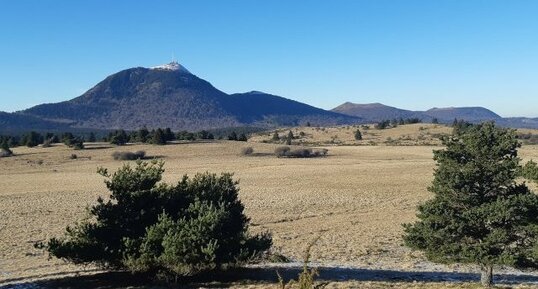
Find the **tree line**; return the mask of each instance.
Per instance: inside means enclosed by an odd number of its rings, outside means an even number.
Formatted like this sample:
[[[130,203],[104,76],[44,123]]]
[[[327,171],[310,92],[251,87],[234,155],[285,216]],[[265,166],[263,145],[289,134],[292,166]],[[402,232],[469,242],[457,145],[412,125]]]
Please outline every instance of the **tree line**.
[[[124,130],[118,130],[111,132],[103,138],[103,141],[118,145],[124,145],[127,143],[146,143],[160,145],[164,145],[170,141],[183,140],[187,141],[202,140],[211,140],[216,139],[215,135],[209,131],[203,130],[196,132],[182,131],[174,132],[169,128],[161,129],[163,128],[152,129],[151,131],[146,128],[138,129],[140,130],[128,132]],[[236,141],[247,141],[248,139],[247,135],[243,133],[238,135],[235,131],[231,131],[228,135],[226,139]],[[218,139],[224,139],[224,136],[219,136]]]
[[[420,123],[423,121],[419,118],[409,118],[403,119],[405,118],[401,118],[397,119],[391,119],[381,120],[373,126],[377,129],[384,129],[398,127],[396,126],[400,125]]]
[[[41,145],[45,147],[51,146],[52,144],[59,143],[63,143],[68,146],[77,149],[84,149],[84,142],[96,142],[96,137],[93,132],[89,134],[88,139],[83,135],[75,135],[70,132],[66,132],[59,134],[50,132],[42,134],[38,132],[32,131],[19,136],[0,135],[0,143],[4,148],[4,146],[10,148],[21,146],[34,147]]]
[[[84,143],[91,143],[99,141],[106,142],[117,145],[124,145],[127,143],[145,143],[163,145],[170,141],[181,140],[191,141],[198,140],[202,140],[225,139],[237,141],[248,141],[248,136],[244,133],[238,133],[233,130],[226,136],[219,135],[217,138],[212,132],[204,130],[196,132],[182,131],[174,132],[169,128],[164,129],[160,128],[149,130],[146,128],[142,128],[136,131],[117,130],[110,132],[106,135],[99,137],[96,133],[92,132],[85,134],[75,134],[71,132],[57,133],[48,132],[44,133],[33,131],[19,135],[0,135],[0,147],[11,148],[20,146],[35,147],[41,145],[46,148],[53,144],[62,143],[75,149],[84,149]]]

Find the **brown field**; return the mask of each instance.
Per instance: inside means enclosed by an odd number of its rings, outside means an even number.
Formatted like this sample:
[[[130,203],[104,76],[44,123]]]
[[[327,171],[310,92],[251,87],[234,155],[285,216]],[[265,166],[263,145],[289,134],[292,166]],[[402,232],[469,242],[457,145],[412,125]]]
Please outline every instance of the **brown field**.
[[[417,123],[419,124],[402,125],[395,128],[383,129],[375,129],[374,124],[349,126],[323,127],[302,127],[284,128],[276,130],[280,137],[286,137],[290,129],[296,138],[293,142],[294,144],[315,145],[322,146],[347,145],[380,145],[403,146],[417,145],[426,146],[431,145],[436,146],[441,144],[440,137],[451,133],[452,128],[439,124],[435,124]],[[269,132],[260,133],[252,137],[249,141],[260,142],[271,142],[274,131]],[[363,140],[357,141],[354,138],[354,134],[357,129],[361,130]],[[304,136],[300,137],[302,132]]]
[[[426,188],[431,183],[433,167],[432,150],[439,148],[432,146],[327,146],[330,156],[310,159],[289,159],[277,158],[270,154],[279,145],[259,143],[264,136],[257,136],[249,143],[223,141],[173,144],[164,146],[132,145],[119,148],[106,145],[88,145],[88,149],[77,151],[58,145],[51,148],[16,148],[14,157],[0,159],[0,282],[26,280],[45,277],[53,277],[93,269],[73,266],[55,259],[49,260],[43,252],[33,248],[35,242],[61,235],[65,226],[84,216],[84,208],[94,202],[98,196],[107,194],[102,177],[96,174],[97,167],[102,166],[114,170],[125,162],[112,160],[111,154],[116,151],[128,151],[145,150],[148,156],[161,158],[166,161],[164,182],[176,182],[184,174],[208,171],[213,172],[233,172],[240,181],[241,197],[255,232],[267,230],[273,234],[275,251],[295,260],[300,261],[305,245],[317,236],[322,236],[312,252],[315,265],[409,272],[416,271],[473,272],[474,268],[462,266],[441,266],[425,262],[420,254],[412,252],[401,245],[402,223],[414,221],[416,205],[431,197]],[[343,282],[331,282],[328,288],[475,288],[473,284],[423,283],[397,283],[351,279]],[[369,130],[363,142],[368,142],[370,137],[382,140],[390,135],[394,138],[430,131],[430,135],[446,131],[445,127],[418,128],[429,125],[412,125],[385,131]],[[337,134],[343,142],[352,142],[352,128],[327,128],[328,136]],[[538,146],[524,146],[520,152],[524,159],[538,159]],[[233,287],[263,288],[275,285],[255,284],[228,284]],[[251,156],[240,156],[241,148],[251,145],[256,153]],[[324,134],[314,128],[299,128],[307,134]],[[314,135],[310,140],[320,143],[326,141],[320,136]],[[78,154],[78,159],[68,158],[73,153]]]

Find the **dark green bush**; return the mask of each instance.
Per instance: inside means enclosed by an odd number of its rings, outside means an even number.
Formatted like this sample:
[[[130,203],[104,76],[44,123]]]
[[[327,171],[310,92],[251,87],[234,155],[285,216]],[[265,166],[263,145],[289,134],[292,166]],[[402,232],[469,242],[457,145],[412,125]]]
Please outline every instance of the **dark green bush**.
[[[244,141],[244,142],[248,141],[248,136],[247,138],[246,134],[242,133],[242,135],[241,133],[237,139],[239,141]]]
[[[150,273],[171,280],[183,276],[189,276],[208,271],[238,265],[268,250],[271,245],[271,238],[267,233],[253,236],[248,233],[249,220],[243,213],[244,208],[238,197],[238,187],[231,174],[223,174],[219,176],[209,173],[197,174],[192,178],[185,176],[176,185],[160,184],[164,162],[149,162],[138,161],[135,167],[125,165],[112,175],[105,169],[100,169],[99,173],[108,179],[104,182],[111,193],[109,200],[99,198],[96,204],[89,209],[90,217],[68,228],[64,237],[51,239],[45,244],[37,244],[46,249],[53,256],[79,264],[95,264],[105,268],[127,269],[136,272]]]
[[[146,155],[145,151],[138,151],[134,152],[114,152],[112,155],[115,161],[116,160],[135,160],[144,159],[145,155]]]
[[[312,156],[312,149],[301,148],[299,149],[290,150],[288,154],[286,155],[287,157],[306,158]]]

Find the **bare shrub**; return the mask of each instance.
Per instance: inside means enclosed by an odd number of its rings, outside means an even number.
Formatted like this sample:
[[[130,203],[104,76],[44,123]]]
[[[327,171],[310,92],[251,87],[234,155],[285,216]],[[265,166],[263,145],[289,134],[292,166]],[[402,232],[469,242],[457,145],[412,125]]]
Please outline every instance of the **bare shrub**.
[[[42,145],[43,148],[48,148],[52,146],[52,139],[46,139]]]
[[[252,147],[244,147],[243,149],[242,147],[241,154],[242,155],[249,155],[253,154],[254,150]]]
[[[288,157],[303,158],[307,158],[312,156],[312,149],[309,149],[302,148],[298,149],[290,150],[287,156]]]
[[[9,157],[13,155],[13,153],[9,147],[8,143],[6,142],[2,142],[0,148],[0,157]]]
[[[9,157],[13,155],[12,151],[11,150],[7,150],[1,149],[0,152],[0,157]]]
[[[310,268],[311,250],[320,237],[318,237],[309,243],[305,251],[303,261],[303,271],[298,274],[297,280],[293,280],[293,279],[286,283],[277,270],[277,275],[280,289],[320,289],[325,288],[328,284],[328,282],[324,282],[320,283],[315,280],[319,275],[319,272],[317,268]]]
[[[293,149],[293,150],[288,147],[277,147],[275,150],[275,154],[277,157],[300,158],[306,158],[315,157],[326,156],[328,152],[328,149],[318,149],[314,150],[309,148],[303,148]]]
[[[323,149],[314,150],[313,153],[313,155],[317,157],[318,156],[326,156],[328,152],[328,149],[323,148]]]
[[[143,159],[145,156],[145,151],[137,151],[135,152],[114,152],[112,155],[115,161],[116,160],[136,160]]]
[[[275,150],[275,155],[278,157],[283,157],[287,156],[290,151],[290,148],[286,146],[280,146],[282,147],[277,147]]]

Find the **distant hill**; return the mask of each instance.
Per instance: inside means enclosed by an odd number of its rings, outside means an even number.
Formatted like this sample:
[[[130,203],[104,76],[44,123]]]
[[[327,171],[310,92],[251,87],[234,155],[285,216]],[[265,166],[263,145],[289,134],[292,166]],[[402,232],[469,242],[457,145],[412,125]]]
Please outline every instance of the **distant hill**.
[[[79,97],[64,102],[39,105],[11,115],[14,117],[29,117],[28,121],[21,121],[16,127],[33,129],[41,119],[41,126],[68,126],[74,128],[113,129],[137,129],[143,126],[150,128],[169,127],[175,130],[190,130],[211,129],[253,125],[267,127],[305,124],[310,121],[312,125],[330,125],[359,123],[360,118],[323,110],[309,105],[274,95],[258,92],[253,92],[229,95],[219,90],[203,79],[199,78],[174,61],[170,64],[149,68],[138,67],[121,71],[108,77]],[[12,122],[6,122],[6,126],[12,126]]]
[[[343,104],[331,110],[331,111],[353,116],[359,116],[366,120],[375,122],[388,119],[411,118],[416,117],[423,118],[424,116],[422,113],[408,110],[401,109],[381,104],[382,103],[358,104],[347,102]]]
[[[492,111],[482,107],[450,107],[448,108],[434,108],[427,110],[424,114],[433,118],[436,118],[443,121],[452,121],[456,118],[461,119],[472,122],[488,120],[498,120],[503,118]]]
[[[425,122],[431,122],[434,118],[443,123],[451,123],[454,119],[463,120],[471,122],[494,121],[500,125],[508,127],[519,128],[538,128],[538,118],[503,118],[497,114],[490,110],[482,107],[461,107],[433,108],[426,111],[414,111],[401,109],[385,105],[379,103],[361,104],[347,102],[331,110],[331,111],[353,116],[360,117],[367,122],[377,122],[381,120],[405,118],[418,118]]]
[[[495,121],[498,123],[503,126],[508,127],[518,128],[522,128],[537,129],[538,127],[538,118],[532,118],[516,117],[513,117],[509,118],[503,118],[499,120]]]
[[[45,120],[41,118],[29,115],[16,113],[12,113],[0,112],[0,133],[16,132],[26,130],[30,128],[34,130],[58,130],[70,128],[68,124],[57,122]]]
[[[305,124],[309,122],[314,125],[321,124],[334,124],[332,125],[355,123],[359,122],[360,118],[354,117],[350,120],[350,116],[334,112],[327,111],[299,102],[281,97],[256,91],[245,93],[232,94],[228,100],[228,108],[231,113],[235,115],[240,122],[264,126],[292,125]]]

